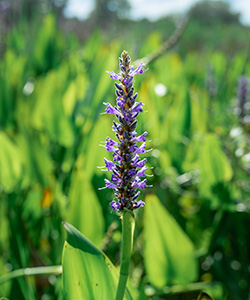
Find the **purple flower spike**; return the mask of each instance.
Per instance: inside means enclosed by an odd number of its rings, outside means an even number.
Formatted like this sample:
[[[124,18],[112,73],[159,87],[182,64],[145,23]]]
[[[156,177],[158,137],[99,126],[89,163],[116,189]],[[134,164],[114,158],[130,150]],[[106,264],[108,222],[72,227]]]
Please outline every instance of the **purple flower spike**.
[[[145,144],[147,132],[137,136],[136,128],[137,124],[136,116],[144,110],[142,108],[144,104],[141,102],[135,102],[138,93],[134,93],[133,80],[134,76],[145,72],[145,64],[141,63],[135,70],[130,64],[130,58],[127,52],[123,51],[119,59],[119,63],[121,72],[117,74],[113,72],[107,72],[113,80],[119,80],[115,84],[117,98],[114,107],[109,103],[103,103],[107,106],[105,112],[117,116],[119,123],[113,122],[112,128],[115,133],[118,143],[107,136],[106,140],[105,149],[113,153],[113,162],[104,158],[106,168],[112,172],[111,181],[105,179],[105,188],[111,188],[114,190],[116,197],[110,204],[115,211],[121,212],[125,209],[133,211],[133,210],[144,206],[145,203],[141,200],[137,201],[140,193],[139,189],[144,189],[148,186],[146,184],[147,178],[141,181],[140,177],[150,176],[144,173],[149,169],[144,165],[147,159],[140,160],[139,154],[146,153],[146,144]],[[142,142],[141,146],[136,144]]]

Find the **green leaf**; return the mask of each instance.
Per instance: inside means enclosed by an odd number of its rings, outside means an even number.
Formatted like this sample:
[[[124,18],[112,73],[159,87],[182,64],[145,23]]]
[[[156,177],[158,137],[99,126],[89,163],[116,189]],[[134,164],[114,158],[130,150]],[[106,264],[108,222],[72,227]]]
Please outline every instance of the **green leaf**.
[[[7,192],[11,192],[16,186],[21,184],[22,180],[22,174],[24,166],[22,158],[22,154],[18,147],[12,142],[4,132],[0,132],[0,146],[1,144],[0,151],[0,186]]]
[[[207,134],[201,147],[200,152],[200,157],[199,157],[201,169],[201,174],[203,181],[208,183],[212,185],[219,182],[223,182],[231,180],[233,173],[231,166],[227,158],[221,149],[219,141],[215,135],[211,134]]]
[[[49,135],[50,139],[57,142],[61,145],[67,147],[71,147],[74,141],[74,136],[73,127],[71,122],[69,118],[64,111],[62,100],[63,95],[64,85],[65,70],[63,69],[58,72],[52,71],[44,78],[37,82],[36,89],[33,95],[37,97],[34,105],[32,117],[32,121],[34,126],[37,130],[45,130]]]
[[[191,241],[172,216],[168,212],[155,195],[148,195],[146,198],[145,212],[144,217],[145,234],[144,232],[145,244],[144,252],[145,260],[145,264],[149,280],[152,284],[158,288],[162,288],[166,285],[179,284],[186,284],[196,280],[198,273],[197,262],[194,256],[194,247]]]
[[[200,146],[199,155],[199,164],[201,172],[201,180],[199,185],[199,189],[202,196],[207,198],[211,200],[211,204],[216,208],[222,201],[223,203],[230,198],[229,195],[225,197],[220,195],[222,191],[222,186],[226,183],[230,181],[233,175],[233,171],[229,161],[227,157],[222,150],[220,143],[218,139],[215,135],[211,134],[207,134],[202,142]]]
[[[101,166],[104,165],[104,161],[103,157],[108,156],[107,152],[104,148],[99,146],[101,141],[105,141],[106,137],[112,134],[111,129],[112,124],[112,120],[111,120],[105,116],[101,116],[97,121],[92,132],[87,141],[87,146],[85,151],[86,155],[86,160],[83,166],[83,167],[86,172],[85,176],[89,177],[87,178],[92,178],[94,173],[98,172],[97,166]],[[92,150],[95,149],[95,151]]]
[[[85,173],[80,169],[74,171],[72,182],[69,193],[70,205],[68,213],[68,221],[81,230],[86,237],[92,241],[95,245],[100,246],[102,242],[104,235],[104,219],[102,211],[101,206],[95,193],[90,183],[86,178]]]
[[[73,300],[86,299],[90,300],[115,299],[116,288],[118,281],[118,272],[106,255],[99,250],[86,238],[76,229],[71,225],[67,223],[64,223],[68,236],[64,246],[62,261],[63,269],[63,282],[65,297],[67,299]],[[126,290],[125,299],[130,300],[132,299],[128,291]]]
[[[181,166],[182,161],[180,158],[183,156],[184,148],[183,144],[186,142],[186,138],[190,136],[191,116],[191,105],[190,101],[189,92],[184,89],[182,93],[181,90],[176,97],[176,100],[169,110],[168,118],[166,122],[166,127],[168,131],[168,135],[169,137],[167,143],[167,149],[172,159],[177,166]]]
[[[22,153],[22,158],[25,166],[24,170],[22,174],[23,180],[23,186],[29,185],[33,183],[41,182],[44,186],[48,186],[51,179],[51,175],[53,171],[53,165],[49,155],[48,148],[47,144],[41,140],[38,136],[34,137],[24,133],[18,134],[15,138],[17,145]]]

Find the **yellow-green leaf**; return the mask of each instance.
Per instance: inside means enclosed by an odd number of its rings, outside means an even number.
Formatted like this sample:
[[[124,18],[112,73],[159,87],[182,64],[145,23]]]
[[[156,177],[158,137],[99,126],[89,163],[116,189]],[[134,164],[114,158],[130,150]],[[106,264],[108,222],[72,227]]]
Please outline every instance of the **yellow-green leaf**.
[[[194,253],[194,247],[191,241],[172,216],[168,212],[156,196],[151,194],[146,197],[146,201],[144,219],[145,233],[144,231],[145,246],[144,250],[145,264],[149,281],[152,284],[158,288],[162,288],[166,285],[179,284],[186,284],[194,281],[197,277],[197,262]]]

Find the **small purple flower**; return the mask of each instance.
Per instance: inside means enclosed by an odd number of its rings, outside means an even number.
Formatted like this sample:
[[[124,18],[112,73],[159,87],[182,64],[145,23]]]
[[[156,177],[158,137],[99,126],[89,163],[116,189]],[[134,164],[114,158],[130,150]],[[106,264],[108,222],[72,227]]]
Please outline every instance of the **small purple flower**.
[[[106,146],[115,146],[119,145],[119,144],[111,139],[112,138],[107,137],[106,140]]]
[[[140,63],[136,70],[135,70],[131,72],[131,76],[138,75],[144,73],[146,71],[144,67],[145,67],[145,64],[144,63]]]
[[[139,154],[146,153],[146,144],[145,144],[147,132],[137,136],[136,128],[137,124],[136,116],[144,110],[142,108],[144,104],[141,102],[135,102],[138,93],[134,93],[133,80],[134,76],[145,72],[145,64],[141,63],[135,70],[130,64],[130,58],[125,50],[123,51],[119,61],[121,73],[117,74],[113,72],[107,72],[112,79],[120,81],[115,83],[117,99],[115,107],[108,103],[103,102],[107,107],[105,111],[110,114],[114,114],[120,123],[114,122],[112,128],[116,135],[118,142],[112,140],[111,138],[107,137],[105,147],[107,151],[113,152],[113,158],[114,162],[104,159],[106,168],[112,172],[111,181],[105,179],[105,188],[110,188],[114,189],[116,199],[109,203],[114,210],[122,211],[125,209],[133,210],[140,207],[143,207],[145,203],[141,200],[137,201],[140,193],[139,189],[146,189],[146,179],[141,181],[140,177],[150,176],[144,173],[149,169],[144,165],[147,159],[139,160]],[[138,141],[143,143],[137,146]]]
[[[115,162],[114,164],[113,162],[108,160],[105,158],[104,159],[106,168],[107,166],[108,171],[112,171],[115,166]]]
[[[119,210],[121,205],[120,204],[120,203],[113,200],[113,201],[110,202],[111,207],[115,210]]]
[[[106,113],[110,114],[121,115],[121,113],[109,103],[104,103],[106,102],[102,103],[108,106],[107,107],[105,111],[106,111]]]
[[[131,112],[134,112],[132,113],[137,112],[135,113],[143,112],[142,106],[145,105],[141,102],[137,103],[136,104],[132,109]]]
[[[246,114],[246,110],[245,107],[248,100],[249,88],[248,89],[249,82],[249,78],[245,77],[246,76],[241,76],[238,80],[238,91],[237,89],[238,103],[239,115],[242,120],[243,120]]]
[[[133,196],[133,200],[136,200],[139,196],[140,195],[140,191],[139,191]]]
[[[142,168],[146,162],[147,160],[145,157],[143,160],[139,161],[134,164],[136,167]]]
[[[138,171],[136,175],[139,177],[145,177],[148,176],[144,173],[147,169],[147,168],[145,165],[141,170]]]
[[[111,176],[111,181],[114,183],[120,183],[122,180],[113,174]]]
[[[143,134],[137,137],[134,137],[132,140],[133,142],[138,141],[138,142],[142,142],[146,141],[146,138],[145,138],[148,133],[149,132],[144,132]]]
[[[128,176],[132,177],[136,175],[137,174],[137,170],[135,169],[130,169],[128,172]]]
[[[145,142],[139,147],[138,148],[135,152],[136,153],[145,153],[146,152],[146,148],[145,150],[146,146]]]
[[[116,186],[116,185],[108,180],[106,179],[105,178],[105,183],[106,183],[105,187],[110,188],[114,188],[115,190]]]
[[[112,72],[106,71],[109,75],[110,73],[110,77],[115,80],[120,80],[121,78],[122,77],[118,74],[116,74],[113,70]]]
[[[147,187],[146,184],[146,179],[142,180],[144,181],[137,181],[137,187],[140,189],[145,189]]]
[[[140,207],[144,207],[145,203],[141,200],[140,200],[134,204],[133,208],[135,209]]]
[[[121,97],[119,97],[115,100],[117,101],[117,105],[121,108],[123,108],[125,103],[125,100]]]

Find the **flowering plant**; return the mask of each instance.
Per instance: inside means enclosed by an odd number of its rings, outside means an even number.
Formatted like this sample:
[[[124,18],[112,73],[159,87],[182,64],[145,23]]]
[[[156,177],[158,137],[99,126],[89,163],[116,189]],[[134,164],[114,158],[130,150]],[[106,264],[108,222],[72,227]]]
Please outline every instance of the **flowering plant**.
[[[105,111],[109,114],[114,114],[117,118],[119,123],[113,121],[113,130],[115,133],[118,141],[115,141],[108,137],[104,146],[107,151],[113,152],[114,163],[104,157],[105,165],[108,171],[112,171],[111,180],[105,179],[105,188],[110,188],[114,189],[115,195],[118,201],[114,200],[110,203],[113,209],[121,212],[125,209],[132,211],[137,208],[145,206],[142,200],[137,200],[140,194],[139,189],[146,189],[146,179],[141,180],[141,177],[150,176],[145,174],[148,168],[144,165],[147,160],[146,158],[140,160],[139,154],[146,152],[145,145],[147,131],[138,136],[136,131],[137,122],[136,118],[140,112],[143,112],[143,102],[136,102],[138,94],[134,93],[133,80],[134,76],[145,72],[145,66],[142,62],[135,70],[130,64],[130,58],[127,52],[123,51],[119,60],[121,73],[117,74],[113,72],[108,72],[113,80],[119,80],[119,83],[115,82],[116,92],[116,106],[113,107],[110,103],[103,103],[107,106]],[[143,142],[139,147],[137,142]]]

